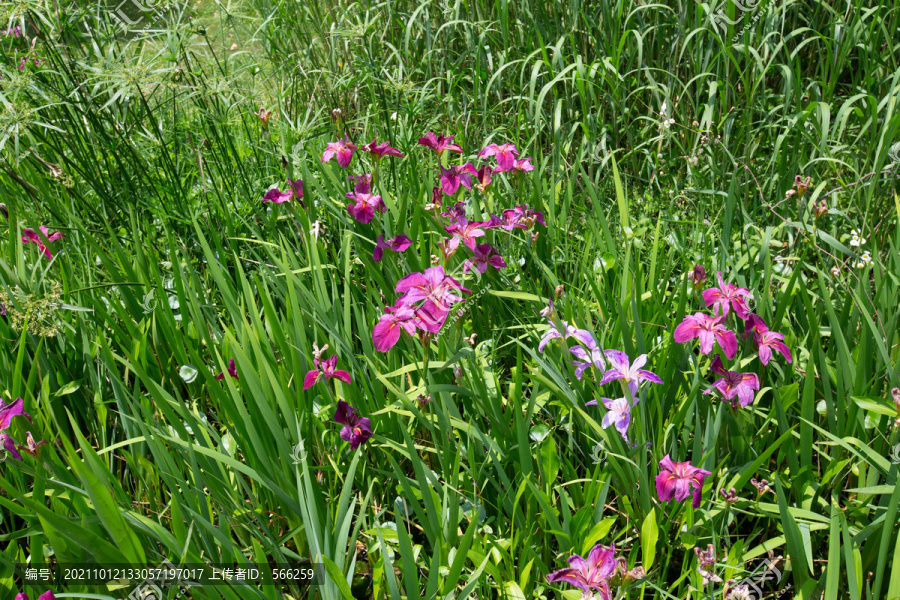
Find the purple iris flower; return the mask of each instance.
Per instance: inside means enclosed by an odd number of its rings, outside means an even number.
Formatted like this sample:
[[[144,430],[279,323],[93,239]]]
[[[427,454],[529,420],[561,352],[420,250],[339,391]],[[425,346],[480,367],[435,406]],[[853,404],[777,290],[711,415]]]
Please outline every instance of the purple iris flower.
[[[492,181],[492,177],[493,171],[491,167],[487,165],[483,165],[477,170],[475,187],[481,192],[485,194]]]
[[[385,240],[383,235],[379,235],[376,242],[376,247],[373,253],[373,260],[376,262],[380,262],[383,257],[384,250],[391,250],[397,252],[402,252],[409,248],[411,244],[411,239],[402,234],[385,241]]]
[[[279,188],[272,188],[266,192],[262,200],[264,202],[272,202],[276,204],[284,203],[290,201],[293,196],[293,192],[290,190],[282,192]]]
[[[447,136],[447,137],[436,135],[432,132],[429,132],[423,137],[419,139],[418,144],[432,149],[440,156],[443,152],[448,150],[462,153],[462,148],[457,144],[452,143],[454,135]]]
[[[20,460],[24,459],[18,451],[15,443],[12,437],[8,433],[4,432],[0,432],[0,444],[13,458]]]
[[[530,157],[525,157],[525,158],[514,161],[513,166],[513,170],[516,171],[531,172],[536,168],[531,164],[532,158]]]
[[[627,430],[629,426],[631,418],[631,408],[637,404],[639,397],[634,395],[631,403],[625,398],[619,398],[614,400],[607,398],[602,398],[603,405],[609,410],[603,417],[601,424],[604,429],[614,424],[616,428],[626,442],[630,443],[627,436]],[[587,405],[596,405],[597,401],[593,400],[584,404]]]
[[[233,358],[229,360],[227,371],[227,374],[231,376],[232,378],[239,379],[236,369],[235,360]],[[224,380],[226,373],[224,372],[220,372],[216,377],[217,380]]]
[[[459,240],[463,242],[474,252],[476,247],[476,242],[475,238],[485,236],[485,231],[481,228],[483,223],[476,221],[470,223],[465,216],[460,216],[455,223],[445,226],[446,231],[450,233]]]
[[[463,201],[459,201],[447,208],[447,211],[441,213],[442,217],[457,221],[461,218],[465,218],[465,211],[466,203]]]
[[[48,590],[37,598],[37,600],[57,600],[52,592]],[[18,594],[15,598],[15,600],[29,600],[28,595],[23,592]]]
[[[785,336],[779,333],[770,331],[765,322],[757,314],[750,314],[747,323],[748,326],[742,337],[746,337],[752,334],[755,343],[757,347],[760,360],[764,366],[768,364],[773,354],[773,350],[781,353],[788,363],[792,363],[792,355],[789,348],[783,341]]]
[[[354,450],[367,441],[372,436],[370,420],[359,415],[358,411],[342,400],[339,400],[335,416],[335,421],[343,426],[340,432],[341,439],[350,443],[351,450]]]
[[[442,166],[440,167],[441,171],[440,183],[444,194],[451,196],[455,194],[461,185],[471,190],[473,185],[471,175],[477,176],[477,171],[471,163],[466,163],[462,165],[455,165],[447,169]]]
[[[758,391],[760,387],[758,376],[754,373],[741,373],[724,369],[721,359],[717,354],[711,362],[710,370],[722,376],[711,385],[720,392],[724,400],[730,401],[733,410],[750,405],[755,397],[754,391]],[[710,394],[713,390],[707,389],[703,394]]]
[[[754,299],[752,294],[747,288],[740,288],[732,284],[726,284],[723,280],[721,272],[717,272],[719,288],[710,288],[702,292],[703,299],[706,303],[707,307],[714,306],[714,314],[718,315],[721,308],[722,316],[726,316],[732,308],[740,318],[746,320],[749,315],[749,308],[745,299]]]
[[[442,266],[436,266],[425,270],[424,273],[411,273],[400,280],[397,284],[395,291],[403,295],[398,299],[398,304],[411,305],[425,299],[423,319],[433,316],[443,321],[453,305],[464,300],[459,294],[463,293],[472,294],[469,290],[465,288],[454,278],[446,275]]]
[[[353,176],[348,177],[348,180],[354,182],[354,193],[367,194],[371,193],[372,174],[363,174],[365,175]]]
[[[599,544],[592,548],[587,557],[583,558],[579,555],[573,555],[567,560],[570,566],[546,575],[546,580],[550,583],[565,582],[583,591],[582,592],[582,600],[590,600],[596,592],[599,596],[599,600],[612,600],[612,595],[607,580],[614,574],[618,563],[615,558],[615,545],[613,544],[608,548]]]
[[[10,427],[13,418],[17,416],[24,416],[31,423],[31,418],[29,414],[24,411],[24,401],[21,397],[9,404],[4,403],[2,399],[0,399],[0,431],[4,430]]]
[[[477,158],[483,158],[491,156],[495,156],[497,161],[497,168],[493,170],[497,172],[509,171],[513,169],[515,161],[519,155],[514,144],[504,144],[500,145],[492,143],[479,152]]]
[[[574,336],[587,346],[587,349],[581,346],[574,346],[568,350],[579,360],[570,362],[576,367],[575,374],[576,378],[580,381],[585,371],[589,368],[593,367],[597,368],[601,377],[605,373],[606,365],[604,358],[604,353],[590,334],[586,337],[579,333],[585,330],[577,330]],[[592,401],[595,405],[597,401]]]
[[[345,195],[356,203],[349,203],[347,209],[349,214],[361,223],[366,224],[372,221],[375,212],[384,213],[387,209],[380,195],[374,195],[367,193],[350,192]]]
[[[353,154],[358,148],[349,140],[346,134],[343,139],[335,142],[328,143],[321,159],[322,163],[328,162],[334,157],[342,168],[347,168],[352,160]]]
[[[406,331],[409,335],[413,336],[416,328],[416,314],[412,307],[398,304],[399,305],[385,307],[385,312],[380,318],[378,323],[373,329],[373,344],[376,350],[384,353],[391,349],[399,340],[402,331]]]
[[[378,144],[374,138],[370,143],[364,145],[359,149],[363,152],[369,153],[376,161],[380,161],[384,156],[391,156],[400,158],[404,158],[404,155],[396,148],[390,146],[389,142],[385,142]]]
[[[314,360],[315,369],[309,371],[304,378],[303,390],[305,391],[311,387],[322,377],[329,379],[335,378],[347,384],[351,384],[352,382],[350,374],[343,370],[336,370],[337,355],[333,355],[327,359],[323,360],[316,358]]]
[[[662,384],[663,382],[657,375],[647,370],[641,369],[647,362],[647,354],[639,355],[630,365],[627,354],[618,350],[606,350],[605,355],[610,363],[610,369],[605,372],[600,382],[601,385],[617,380],[621,380],[627,385],[632,397],[636,397],[640,381],[646,381]]]
[[[729,359],[733,359],[738,349],[738,343],[735,333],[727,329],[723,324],[725,320],[725,315],[713,317],[698,312],[693,315],[688,315],[676,328],[674,332],[674,342],[683,343],[695,338],[699,338],[701,353],[706,354],[711,352],[716,340]]]
[[[474,258],[467,260],[464,264],[464,272],[468,272],[472,268],[483,274],[487,271],[489,265],[499,270],[507,266],[502,256],[489,244],[477,244],[474,249]]]
[[[710,472],[691,465],[690,461],[673,463],[668,454],[660,462],[660,473],[656,479],[656,487],[660,501],[669,501],[674,500],[680,502],[692,495],[692,506],[697,509],[700,505],[702,489],[705,478],[711,474]]]
[[[52,259],[52,254],[49,249],[45,244],[40,234],[29,228],[23,228],[21,239],[23,243],[33,243],[37,244],[39,249],[48,259]],[[52,234],[46,226],[40,226],[39,229],[43,234],[47,241],[51,243],[65,237],[61,232],[53,232]]]

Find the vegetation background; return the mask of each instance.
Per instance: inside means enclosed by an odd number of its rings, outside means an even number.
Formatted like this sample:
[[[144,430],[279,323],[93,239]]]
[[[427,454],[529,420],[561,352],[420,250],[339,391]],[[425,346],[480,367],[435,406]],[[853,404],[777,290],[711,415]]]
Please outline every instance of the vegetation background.
[[[0,190],[9,225],[0,242],[0,282],[8,318],[0,320],[0,389],[7,403],[21,396],[34,424],[17,418],[8,433],[51,441],[38,455],[0,464],[0,596],[45,591],[23,581],[15,563],[39,568],[56,562],[284,562],[301,559],[325,563],[330,579],[314,590],[272,586],[191,588],[190,598],[433,598],[576,599],[579,594],[544,577],[601,542],[648,575],[615,588],[625,598],[722,598],[727,583],[703,584],[693,548],[716,547],[718,576],[738,583],[770,559],[781,579],[767,582],[763,597],[894,599],[900,598],[900,435],[890,389],[900,386],[900,237],[897,175],[900,168],[900,7],[890,0],[713,2],[614,0],[278,1],[164,3],[19,0],[0,3],[3,24],[21,29],[0,37]],[[427,131],[455,135],[470,160],[487,143],[513,143],[537,168],[531,173],[497,178],[489,198],[472,202],[475,219],[525,202],[544,213],[547,226],[494,239],[509,266],[474,283],[489,286],[454,327],[426,347],[406,339],[385,355],[374,350],[370,334],[400,277],[427,267],[444,232],[424,209],[436,180],[434,158],[415,142]],[[703,307],[687,277],[696,263],[754,292],[754,310],[785,335],[795,361],[739,365],[761,375],[755,403],[737,412],[705,392],[708,358],[671,339],[675,325]],[[550,298],[562,319],[593,331],[602,347],[649,355],[648,367],[666,382],[648,387],[636,409],[630,446],[599,422],[605,410],[584,403],[613,393],[591,374],[577,380],[562,341],[536,351]],[[319,160],[326,144],[346,133],[357,143],[386,139],[407,156],[383,164],[378,190],[390,210],[365,226],[345,212],[346,176],[367,172],[359,154],[347,171]],[[664,455],[710,470],[700,508],[658,501],[653,482]],[[355,452],[340,440],[332,415],[340,398],[371,419],[374,437]],[[330,346],[354,384],[322,383],[302,392],[314,344]],[[306,205],[261,203],[264,192],[301,177]],[[52,261],[20,236],[43,224],[66,237],[51,244]],[[372,262],[375,237],[412,237],[411,250]],[[128,590],[69,585],[57,598],[115,599]],[[813,179],[805,193],[786,196],[798,174]],[[233,358],[240,378],[215,379]],[[734,487],[739,500],[728,503],[717,491]],[[750,479],[768,479],[769,489],[759,494]],[[267,125],[256,115],[261,107],[273,111]]]

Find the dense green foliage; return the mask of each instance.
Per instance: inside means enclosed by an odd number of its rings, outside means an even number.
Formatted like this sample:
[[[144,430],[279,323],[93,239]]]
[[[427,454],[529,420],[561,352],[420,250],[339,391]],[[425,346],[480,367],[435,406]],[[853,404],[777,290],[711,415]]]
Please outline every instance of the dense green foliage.
[[[718,598],[769,559],[781,577],[765,584],[765,597],[900,599],[900,409],[890,394],[900,383],[900,113],[900,10],[894,2],[788,0],[755,4],[694,2],[475,0],[357,2],[245,0],[241,3],[172,5],[158,19],[130,6],[128,28],[115,23],[113,5],[23,0],[0,3],[4,27],[22,29],[0,37],[0,194],[8,212],[0,253],[0,393],[7,404],[20,396],[33,424],[17,416],[6,434],[52,441],[35,456],[0,462],[0,597],[27,590],[15,563],[37,567],[57,562],[324,561],[330,578],[312,592],[295,586],[194,587],[191,598],[441,598],[577,599],[579,591],[544,578],[601,542],[647,575],[636,581],[610,580],[625,598]],[[386,354],[373,348],[372,331],[402,276],[429,268],[447,231],[427,208],[440,172],[433,153],[416,142],[428,131],[455,136],[465,153],[444,155],[444,166],[470,161],[487,143],[513,143],[536,169],[496,175],[489,195],[460,188],[474,221],[525,203],[542,212],[547,226],[487,234],[508,267],[463,281],[473,292],[460,319],[426,342],[406,335]],[[736,410],[710,393],[710,355],[672,338],[684,316],[707,310],[699,291],[717,285],[715,273],[754,294],[753,311],[784,336],[794,358],[761,365],[749,338],[731,369],[759,374],[754,403]],[[540,314],[552,298],[559,320],[591,331],[602,348],[649,355],[646,367],[666,383],[642,386],[626,442],[587,401],[622,395],[591,369],[578,379],[566,339],[537,347],[551,323]],[[357,144],[388,140],[406,156],[382,160],[375,186],[388,208],[365,225],[347,213],[348,176],[371,172],[361,151],[347,169],[320,159],[327,144],[346,134]],[[701,503],[660,501],[654,482],[665,454],[708,470]],[[371,420],[372,439],[352,451],[333,419],[340,399]],[[316,344],[352,375],[352,385],[329,379],[302,390]],[[266,190],[302,178],[305,202],[263,203]],[[410,249],[371,260],[377,235],[411,237]],[[716,548],[718,583],[703,584],[694,548]],[[120,598],[124,590],[69,585],[57,598]],[[41,226],[66,237],[22,243],[23,229]],[[462,278],[465,247],[444,266]],[[710,276],[698,290],[689,279],[696,263]],[[796,175],[813,180],[797,194]],[[48,587],[28,584],[32,599]],[[762,493],[749,480],[769,480]],[[718,493],[734,487],[736,502]],[[232,358],[239,378],[226,376]]]

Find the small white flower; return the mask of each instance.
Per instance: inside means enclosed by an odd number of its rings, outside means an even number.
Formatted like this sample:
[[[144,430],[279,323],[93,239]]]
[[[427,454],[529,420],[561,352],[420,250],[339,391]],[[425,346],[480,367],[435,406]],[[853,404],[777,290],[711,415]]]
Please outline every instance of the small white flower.
[[[667,113],[667,103],[664,101],[660,109],[660,113],[663,115],[666,115]]]
[[[709,226],[710,224],[710,223],[709,219],[704,219],[703,222],[704,225]]]
[[[397,112],[393,112],[390,118],[395,121],[397,120]]]
[[[526,261],[524,257],[523,257],[518,260],[519,267],[520,266],[524,266]]]
[[[675,120],[670,118],[670,119],[665,120],[663,124],[666,129],[670,128],[671,125],[675,123]]]

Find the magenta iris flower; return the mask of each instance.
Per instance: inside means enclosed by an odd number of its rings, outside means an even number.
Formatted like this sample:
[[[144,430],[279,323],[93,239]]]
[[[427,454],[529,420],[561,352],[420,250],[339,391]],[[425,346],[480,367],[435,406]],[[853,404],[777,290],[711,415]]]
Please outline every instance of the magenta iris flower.
[[[353,176],[348,177],[348,180],[354,183],[354,193],[368,194],[371,193],[372,174],[363,174],[365,175]]]
[[[472,175],[477,175],[477,171],[471,163],[466,163],[462,165],[455,165],[446,170],[443,166],[440,167],[441,171],[440,183],[444,194],[451,196],[455,194],[461,185],[465,186],[468,189],[472,190]]]
[[[547,574],[545,579],[550,583],[567,583],[582,590],[582,600],[590,600],[597,593],[600,600],[612,600],[612,595],[607,581],[614,573],[618,564],[615,558],[615,545],[613,544],[608,548],[599,544],[592,548],[587,557],[583,558],[579,555],[572,556],[568,559],[569,567]]]
[[[2,399],[0,399],[0,431],[4,430],[9,428],[14,417],[19,416],[23,416],[31,423],[31,418],[29,414],[24,411],[24,400],[20,397],[9,404],[4,403]]]
[[[489,244],[477,244],[473,250],[475,257],[464,262],[464,272],[468,272],[472,267],[482,274],[486,273],[489,265],[498,270],[507,266],[502,256]]]
[[[655,373],[642,369],[647,361],[647,354],[639,355],[631,364],[626,353],[618,350],[606,350],[605,355],[610,364],[610,369],[605,372],[600,382],[601,385],[617,380],[621,380],[626,383],[631,393],[632,397],[636,397],[640,382],[645,381],[662,384],[663,382]]]
[[[729,359],[733,359],[737,352],[738,344],[735,333],[725,328],[723,324],[725,320],[725,315],[713,317],[698,312],[693,315],[689,315],[675,328],[673,339],[678,343],[684,343],[695,338],[699,338],[700,344],[700,350],[702,354],[710,354],[716,341]]]
[[[492,143],[479,152],[477,157],[480,158],[495,156],[497,161],[497,167],[494,171],[498,172],[509,171],[513,169],[515,161],[519,155],[514,144],[504,144],[500,145]]]
[[[52,259],[52,254],[39,234],[30,228],[23,228],[23,234],[21,238],[23,243],[33,243],[37,244],[39,249],[48,259]],[[53,232],[52,234],[46,226],[40,226],[39,228],[49,242],[53,242],[65,237],[61,232]]]
[[[513,228],[530,229],[537,223],[546,226],[543,214],[530,208],[527,204],[503,211],[502,217],[492,216],[490,223],[492,227],[501,227],[510,232]]]
[[[8,453],[13,457],[18,460],[23,460],[23,458],[18,451],[15,443],[12,437],[6,432],[0,432],[0,444],[5,450]]]
[[[481,228],[483,224],[477,221],[470,223],[465,216],[460,216],[455,223],[445,226],[446,231],[464,243],[474,252],[476,247],[476,242],[475,238],[485,236],[485,231]]]
[[[367,193],[352,192],[345,194],[348,198],[355,201],[348,204],[348,213],[361,223],[366,224],[372,221],[375,212],[384,213],[387,209],[380,195],[374,195]]]
[[[424,319],[433,316],[443,320],[451,309],[453,305],[464,300],[459,294],[464,293],[471,294],[470,290],[466,289],[454,278],[446,275],[442,266],[436,266],[425,270],[424,273],[411,273],[400,280],[397,284],[395,291],[402,294],[397,303],[409,306],[418,302],[424,300],[425,315],[419,315]]]
[[[293,192],[289,190],[283,192],[277,188],[272,188],[266,192],[262,200],[264,202],[272,202],[276,204],[284,203],[290,201],[293,196]]]
[[[452,143],[454,135],[451,135],[447,137],[442,136],[438,136],[431,132],[429,132],[423,137],[419,139],[418,144],[432,149],[440,156],[443,152],[448,150],[461,153],[463,150],[459,145]]]
[[[527,157],[522,159],[514,161],[513,166],[513,170],[517,171],[530,172],[536,168],[531,164],[532,159],[531,157]]]
[[[334,157],[342,168],[347,168],[352,160],[353,154],[358,148],[349,140],[346,134],[343,139],[335,142],[328,143],[321,159],[322,164],[328,162]]]
[[[788,363],[792,363],[792,355],[787,345],[783,342],[784,338],[783,334],[770,331],[765,322],[757,314],[750,314],[747,322],[748,326],[742,337],[746,337],[752,334],[755,343],[758,349],[759,357],[763,365],[768,365],[774,351],[779,351]]]
[[[450,219],[453,221],[457,221],[461,218],[466,218],[465,209],[466,205],[464,201],[459,201],[447,208],[447,211],[441,213],[442,217]]]
[[[354,450],[367,441],[372,436],[370,420],[360,416],[356,410],[343,400],[339,400],[335,416],[335,421],[340,424],[344,425],[340,432],[341,439],[350,443],[351,450]]]
[[[57,600],[52,592],[48,590],[37,598],[37,600]],[[23,592],[18,594],[15,598],[15,600],[29,600],[28,595]]]
[[[335,378],[349,385],[352,381],[349,373],[343,370],[336,370],[336,364],[338,359],[337,355],[333,355],[327,359],[323,360],[319,358],[315,358],[313,362],[316,368],[308,372],[304,379],[303,391],[306,391],[316,383],[320,378],[331,379]]]
[[[33,457],[37,457],[41,446],[48,444],[48,441],[41,441],[35,442],[32,434],[30,431],[26,433],[26,445],[17,445],[17,448],[27,453]]]
[[[384,156],[391,156],[400,158],[404,158],[404,155],[396,148],[390,146],[389,142],[385,142],[378,144],[374,138],[371,142],[364,145],[359,149],[363,152],[369,153],[376,161],[380,161]]]
[[[684,500],[689,496],[693,495],[692,506],[696,508],[700,507],[702,489],[705,478],[711,474],[710,472],[691,465],[690,461],[673,463],[668,454],[660,462],[660,473],[656,478],[656,487],[660,501],[669,501],[674,500],[680,502]]]
[[[410,336],[414,335],[416,328],[416,312],[408,306],[402,305],[385,307],[385,313],[380,317],[379,322],[373,329],[373,344],[376,350],[384,353],[391,349],[399,340],[402,331],[406,331]]]
[[[503,212],[501,216],[491,214],[491,219],[482,226],[486,229],[492,229],[501,228],[507,231],[511,231],[516,228],[526,229],[526,225],[520,222],[521,215],[512,209],[510,209]]]
[[[722,278],[721,272],[717,272],[717,276],[719,284],[719,288],[711,288],[702,292],[703,299],[706,303],[707,307],[714,306],[714,314],[718,316],[720,308],[723,316],[727,315],[729,310],[733,308],[736,314],[742,319],[746,320],[750,312],[747,304],[746,299],[753,299],[751,292],[745,288],[740,288],[732,284],[726,284]]]
[[[724,400],[730,401],[732,407],[735,411],[739,407],[745,407],[751,404],[755,397],[754,391],[760,390],[760,383],[757,375],[753,373],[742,373],[726,370],[721,361],[720,357],[716,354],[711,363],[710,370],[722,376],[711,385],[719,391]],[[703,394],[710,394],[712,390],[708,389]]]
[[[383,234],[378,236],[375,249],[373,253],[373,260],[376,262],[380,262],[383,257],[384,250],[391,250],[397,252],[402,252],[409,248],[412,240],[405,235],[401,234],[389,240],[385,241]]]
[[[235,379],[239,379],[236,369],[235,360],[233,358],[229,360],[227,371],[228,375]],[[226,372],[220,372],[216,377],[217,380],[222,380],[226,377]]]
[[[483,165],[477,170],[476,177],[475,187],[484,194],[492,181],[492,175],[493,171],[489,165]]]

